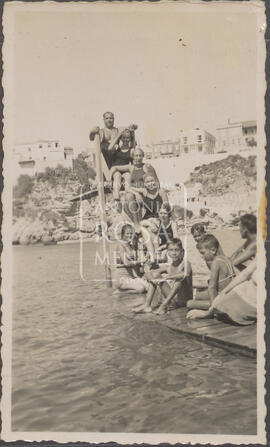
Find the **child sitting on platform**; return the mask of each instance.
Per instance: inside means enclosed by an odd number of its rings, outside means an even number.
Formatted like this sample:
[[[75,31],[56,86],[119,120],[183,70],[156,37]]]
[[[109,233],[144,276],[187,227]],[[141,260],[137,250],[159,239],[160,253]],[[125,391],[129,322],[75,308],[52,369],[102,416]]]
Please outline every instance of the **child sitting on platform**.
[[[140,268],[141,262],[137,258],[137,244],[135,231],[132,225],[128,224],[124,224],[122,228],[121,233],[121,240],[117,244],[117,280],[115,284],[116,289],[121,290],[126,290],[133,291],[139,293],[143,293],[148,289],[148,285],[147,281],[143,279],[140,275]]]
[[[219,243],[215,236],[208,234],[203,235],[197,244],[197,248],[204,259],[210,271],[210,278],[208,283],[208,287],[206,291],[197,291],[195,298],[187,302],[187,307],[190,309],[208,309],[214,299],[232,280],[236,276],[231,260],[224,256],[219,254]]]
[[[185,257],[185,253],[180,239],[174,238],[167,243],[168,255],[171,263],[166,264],[159,268],[145,273],[145,278],[148,280],[149,286],[145,304],[133,310],[136,312],[152,312],[152,304],[155,293],[158,287],[159,287],[162,297],[162,302],[155,314],[165,314],[168,310],[186,306],[186,302],[192,298],[192,273],[191,266]]]

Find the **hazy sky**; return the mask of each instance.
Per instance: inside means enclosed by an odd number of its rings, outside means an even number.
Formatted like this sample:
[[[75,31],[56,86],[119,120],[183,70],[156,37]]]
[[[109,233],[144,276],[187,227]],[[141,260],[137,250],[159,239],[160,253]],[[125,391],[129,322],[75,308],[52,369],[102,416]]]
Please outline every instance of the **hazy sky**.
[[[244,3],[238,13],[232,4],[224,10],[224,5],[204,4],[195,10],[192,5],[171,3],[166,5],[142,3],[132,4],[91,3],[68,11],[67,4],[54,9],[43,8],[42,1],[33,12],[27,10],[27,6],[15,14],[14,41],[14,143],[31,142],[40,139],[63,139],[65,144],[77,150],[90,145],[88,137],[90,128],[96,125],[102,125],[102,112],[109,110],[115,112],[116,125],[138,124],[138,138],[141,145],[164,139],[177,137],[180,129],[188,129],[198,127],[214,132],[216,127],[222,126],[229,118],[233,121],[256,119],[256,85],[257,43],[256,36],[259,30],[256,9]]]

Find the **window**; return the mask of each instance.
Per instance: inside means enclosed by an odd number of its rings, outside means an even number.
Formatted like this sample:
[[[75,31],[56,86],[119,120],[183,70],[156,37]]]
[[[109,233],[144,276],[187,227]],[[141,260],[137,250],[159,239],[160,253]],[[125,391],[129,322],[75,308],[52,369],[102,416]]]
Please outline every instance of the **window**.
[[[39,148],[42,149],[43,145],[42,147],[42,144],[39,144]]]
[[[46,156],[45,157],[44,155],[43,160],[46,160]]]
[[[56,149],[59,145],[59,143],[57,141],[55,144]]]
[[[187,144],[187,137],[185,137],[183,138],[184,144]]]
[[[198,145],[198,151],[201,152],[202,152],[203,148],[203,146],[202,145]]]
[[[197,140],[198,138],[198,142],[201,142],[202,140],[202,135],[198,135]]]
[[[48,148],[51,148],[51,144],[48,144]]]
[[[29,147],[28,146],[28,151],[31,152],[31,148]]]
[[[185,146],[184,148],[184,152],[187,153],[188,153],[188,146]]]

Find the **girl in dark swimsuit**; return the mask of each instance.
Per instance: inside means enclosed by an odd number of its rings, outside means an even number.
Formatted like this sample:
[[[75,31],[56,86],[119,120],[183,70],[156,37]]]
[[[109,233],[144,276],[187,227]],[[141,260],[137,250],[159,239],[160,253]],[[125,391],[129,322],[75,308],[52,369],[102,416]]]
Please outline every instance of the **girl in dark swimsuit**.
[[[131,131],[128,129],[124,130],[119,138],[119,145],[114,151],[112,158],[112,166],[110,171],[113,182],[113,196],[116,201],[120,201],[120,191],[122,180],[124,180],[125,184],[129,183],[130,179],[130,169],[132,161],[131,154],[132,149],[134,149],[132,146],[132,138]]]

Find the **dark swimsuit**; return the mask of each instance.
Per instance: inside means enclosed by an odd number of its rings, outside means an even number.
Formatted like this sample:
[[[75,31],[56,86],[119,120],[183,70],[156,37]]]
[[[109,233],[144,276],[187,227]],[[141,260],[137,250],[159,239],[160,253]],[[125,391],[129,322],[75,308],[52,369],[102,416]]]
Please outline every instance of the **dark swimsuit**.
[[[132,160],[130,155],[131,149],[128,149],[128,150],[124,152],[120,149],[118,149],[112,158],[112,166],[121,166],[128,165],[131,161]]]
[[[173,238],[173,231],[170,223],[167,228],[162,223],[160,223],[157,235],[159,236],[160,240],[160,245],[164,245],[168,243],[168,241],[172,240]]]
[[[143,219],[153,218],[151,217],[157,218],[159,214],[159,211],[163,202],[162,198],[161,197],[159,193],[155,198],[151,198],[147,196],[144,196],[143,198],[143,202],[144,208],[146,211],[143,217]]]

